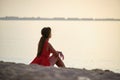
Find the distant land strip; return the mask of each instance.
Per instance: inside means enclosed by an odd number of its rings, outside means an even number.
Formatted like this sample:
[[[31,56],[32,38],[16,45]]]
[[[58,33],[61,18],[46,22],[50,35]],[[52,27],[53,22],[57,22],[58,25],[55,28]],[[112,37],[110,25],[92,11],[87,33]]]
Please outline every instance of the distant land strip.
[[[17,21],[22,20],[32,20],[30,21],[34,20],[32,21],[36,20],[35,21],[39,20],[48,21],[48,20],[55,21],[120,21],[120,18],[74,18],[70,17],[72,18],[68,17],[69,18],[59,17],[50,18],[42,17],[21,17],[11,16],[8,16],[4,17],[0,17],[0,20],[19,20]]]

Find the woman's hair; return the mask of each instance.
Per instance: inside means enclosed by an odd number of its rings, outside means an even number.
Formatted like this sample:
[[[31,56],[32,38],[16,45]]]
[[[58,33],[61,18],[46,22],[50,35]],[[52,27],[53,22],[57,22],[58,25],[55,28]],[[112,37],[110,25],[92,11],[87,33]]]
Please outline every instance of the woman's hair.
[[[37,56],[40,56],[42,52],[44,44],[46,40],[47,39],[48,39],[51,33],[51,28],[49,27],[44,27],[41,31],[42,38],[41,36],[38,46]]]

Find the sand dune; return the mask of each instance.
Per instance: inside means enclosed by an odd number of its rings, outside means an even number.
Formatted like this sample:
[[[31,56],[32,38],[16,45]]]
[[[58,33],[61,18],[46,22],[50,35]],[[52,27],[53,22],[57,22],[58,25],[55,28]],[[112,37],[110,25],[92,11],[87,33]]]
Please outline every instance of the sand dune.
[[[115,73],[111,71],[107,70],[94,69],[94,70],[79,69],[71,68],[63,68],[49,67],[45,67],[37,65],[33,64],[35,65],[28,65],[20,63],[6,62],[0,61],[0,80],[120,80],[120,73]]]

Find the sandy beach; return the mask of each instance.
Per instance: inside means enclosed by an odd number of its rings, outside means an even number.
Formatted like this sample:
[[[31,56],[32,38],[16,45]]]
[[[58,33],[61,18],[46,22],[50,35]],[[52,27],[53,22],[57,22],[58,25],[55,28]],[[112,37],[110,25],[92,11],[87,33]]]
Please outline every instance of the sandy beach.
[[[0,61],[0,80],[120,80],[120,73],[115,73],[109,70],[94,69],[92,70],[81,69],[69,68],[62,68],[50,67],[46,67],[34,64],[30,65],[27,65],[22,63],[6,62]]]

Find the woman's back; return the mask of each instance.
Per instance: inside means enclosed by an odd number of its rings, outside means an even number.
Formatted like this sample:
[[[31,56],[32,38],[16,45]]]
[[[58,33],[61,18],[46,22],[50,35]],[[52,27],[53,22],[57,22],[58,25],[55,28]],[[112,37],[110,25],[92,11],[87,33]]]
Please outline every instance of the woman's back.
[[[48,46],[49,45],[48,40],[46,40],[43,46],[42,50],[41,55],[37,56],[31,63],[33,64],[37,64],[46,66],[50,66],[49,58],[50,52],[50,50]]]

